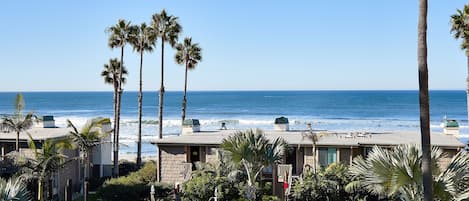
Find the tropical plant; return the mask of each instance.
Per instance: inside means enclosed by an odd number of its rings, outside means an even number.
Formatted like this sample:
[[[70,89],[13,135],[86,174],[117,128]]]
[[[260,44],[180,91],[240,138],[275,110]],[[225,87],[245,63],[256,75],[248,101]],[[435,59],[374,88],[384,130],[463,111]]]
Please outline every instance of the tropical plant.
[[[161,38],[161,75],[159,97],[159,110],[158,114],[159,114],[158,118],[159,128],[159,137],[161,140],[163,133],[163,115],[164,93],[165,92],[164,85],[164,44],[169,43],[173,48],[177,42],[180,32],[182,32],[182,28],[178,21],[178,17],[172,15],[168,15],[166,11],[162,10],[159,14],[153,14],[152,19],[151,25],[156,32],[158,37]]]
[[[451,16],[451,33],[453,33],[454,38],[457,39],[461,39],[462,41],[461,46],[460,46],[462,50],[465,50],[467,61],[468,74],[466,82],[466,90],[468,114],[468,120],[469,118],[469,4],[466,5],[465,4],[463,10],[457,9],[456,14],[452,15]]]
[[[138,104],[138,130],[137,153],[137,165],[140,169],[142,163],[141,156],[141,143],[142,121],[142,107],[143,95],[142,90],[143,58],[144,52],[152,52],[156,42],[156,33],[153,28],[148,26],[144,22],[139,26],[132,26],[130,34],[130,38],[129,41],[132,46],[134,51],[138,52],[140,55],[139,81]]]
[[[314,130],[311,129],[311,125],[312,124],[308,123],[309,130],[305,132],[302,133],[302,140],[306,139],[305,138],[310,140],[312,143],[312,155],[315,156],[316,156],[317,143],[321,137],[322,137],[327,134],[323,132],[317,133],[312,131]],[[314,175],[318,175],[316,173],[317,171],[317,167],[318,165],[316,161],[316,157],[311,157],[313,158],[313,162],[312,166]]]
[[[430,118],[428,83],[428,76],[427,53],[427,20],[428,4],[428,0],[419,0],[418,34],[418,48],[417,52],[418,56],[418,65],[419,87],[419,95],[420,117],[421,144],[423,153],[422,158],[422,167],[424,193],[425,201],[433,201],[432,190],[432,176],[431,155],[430,132]]]
[[[27,186],[25,182],[20,178],[11,178],[8,180],[3,179],[5,178],[0,178],[0,201],[30,201],[31,199],[30,192],[27,190]]]
[[[184,121],[186,116],[187,94],[187,81],[188,70],[190,70],[195,69],[196,65],[202,60],[201,49],[198,43],[192,43],[192,38],[189,37],[184,39],[183,43],[179,43],[175,46],[177,51],[175,57],[176,63],[183,65],[185,65],[185,79],[184,92],[182,104],[182,124]]]
[[[18,155],[17,158],[18,163],[22,169],[22,176],[28,179],[28,180],[37,179],[38,185],[38,200],[43,201],[44,199],[44,183],[47,182],[48,189],[52,188],[52,174],[56,172],[61,169],[66,162],[67,156],[63,154],[63,150],[68,149],[72,149],[74,148],[69,138],[57,139],[48,139],[42,142],[40,146],[36,145],[34,140],[29,134],[29,138],[28,144],[30,149],[34,151],[34,158]],[[52,199],[52,195],[50,193],[47,198]]]
[[[113,176],[117,177],[119,175],[118,160],[119,141],[120,121],[121,98],[123,91],[122,85],[125,83],[123,78],[126,73],[119,71],[125,68],[117,68],[117,79],[113,80],[118,80],[117,85],[117,97],[114,98],[114,110],[115,114],[114,131],[114,161]],[[120,48],[121,50],[120,65],[117,66],[121,67],[124,66],[124,49],[125,45],[129,42],[130,36],[131,27],[132,27],[131,23],[119,18],[118,23],[113,26],[108,28],[110,35],[108,42],[108,46],[111,48]]]
[[[0,130],[2,130],[10,132],[15,132],[16,134],[16,152],[19,152],[19,136],[21,132],[24,132],[28,130],[32,127],[34,122],[33,121],[34,116],[32,112],[29,112],[25,117],[23,114],[23,110],[25,106],[24,100],[22,95],[23,94],[19,93],[16,95],[15,104],[14,103],[16,111],[11,117],[4,117],[0,125]]]
[[[84,186],[89,177],[90,165],[90,158],[92,153],[92,149],[97,146],[103,143],[103,139],[113,131],[103,131],[102,126],[105,124],[110,124],[110,120],[107,118],[95,118],[90,120],[84,125],[80,131],[76,127],[70,120],[67,120],[67,127],[73,129],[69,133],[70,137],[73,142],[79,149],[82,155],[82,159],[85,165],[84,170],[83,186]]]
[[[103,77],[105,83],[113,85],[114,93],[113,100],[114,98],[114,130],[113,128],[114,134],[113,138],[114,144],[114,167],[113,174],[115,177],[118,173],[118,158],[119,142],[118,144],[119,138],[119,132],[115,130],[118,129],[119,123],[119,118],[120,112],[119,114],[120,100],[120,89],[119,91],[120,86],[126,82],[126,76],[128,73],[126,67],[120,65],[123,63],[118,61],[116,57],[112,59],[110,59],[108,64],[104,64],[104,68],[100,75]]]
[[[266,138],[262,131],[258,129],[253,131],[252,129],[244,132],[238,132],[224,139],[220,147],[227,152],[232,159],[234,163],[242,166],[247,176],[246,198],[250,200],[256,200],[256,181],[259,175],[265,167],[279,163],[281,161],[287,146],[287,143],[281,138],[277,138],[272,142]]]
[[[297,181],[294,187],[294,193],[293,195],[296,200],[311,200],[309,201],[318,200],[347,200],[347,195],[345,192],[344,188],[348,181],[348,169],[346,165],[333,163],[325,169],[319,169],[319,171],[312,171],[309,169],[305,170],[302,176],[301,180]]]
[[[192,171],[191,179],[182,184],[182,198],[185,200],[209,200],[214,197],[215,191],[217,189],[217,200],[236,200],[241,197],[243,182],[247,176],[241,173],[236,165],[231,162],[231,158],[224,152],[219,149],[217,155],[219,160],[209,163],[196,163],[196,170]]]
[[[352,192],[357,189],[364,189],[370,193],[384,198],[406,200],[424,200],[424,189],[422,177],[422,167],[423,159],[420,147],[413,145],[401,145],[390,150],[378,147],[374,147],[365,160],[362,156],[355,157],[350,168],[350,174],[353,181],[346,186],[347,191]],[[432,162],[432,183],[434,188],[431,194],[438,200],[464,200],[469,199],[469,154],[461,152],[456,155],[445,169],[439,164],[444,160],[445,156],[439,148],[434,147],[431,152]]]

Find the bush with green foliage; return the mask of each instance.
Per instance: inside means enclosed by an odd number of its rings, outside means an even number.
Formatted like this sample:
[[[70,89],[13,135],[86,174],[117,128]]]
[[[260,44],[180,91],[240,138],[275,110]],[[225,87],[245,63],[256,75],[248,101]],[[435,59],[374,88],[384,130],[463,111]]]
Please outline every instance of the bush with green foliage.
[[[182,184],[182,188],[181,195],[184,200],[196,201],[201,200],[208,200],[214,196],[215,188],[219,189],[218,190],[218,200],[235,200],[241,197],[239,189],[239,183],[226,177],[222,176],[217,176],[214,172],[206,171],[197,171],[192,175],[192,179]]]
[[[351,200],[358,200],[366,198],[371,198],[371,200],[376,200],[375,196],[371,196],[367,193],[359,192],[349,193],[345,191],[345,186],[351,181],[350,178],[347,165],[339,163],[333,163],[326,168],[318,170],[316,176],[312,170],[305,170],[304,174],[302,178],[302,182],[298,181],[294,187],[294,193],[293,195],[296,200],[330,200],[334,201]]]
[[[156,179],[156,164],[153,162],[147,162],[139,171],[131,173],[127,176],[116,178],[111,179],[106,181],[103,185],[98,191],[98,195],[105,201],[112,201],[129,200],[138,201],[149,200],[150,194],[151,184],[155,185],[155,193],[157,200],[172,200],[171,194],[172,194],[173,187],[170,185],[158,183],[153,183]]]

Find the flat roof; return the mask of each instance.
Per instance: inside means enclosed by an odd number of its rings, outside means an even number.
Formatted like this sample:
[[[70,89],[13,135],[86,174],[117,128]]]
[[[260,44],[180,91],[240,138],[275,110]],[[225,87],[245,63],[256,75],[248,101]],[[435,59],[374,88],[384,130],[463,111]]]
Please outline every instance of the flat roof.
[[[68,128],[50,128],[34,127],[30,129],[20,133],[19,138],[21,141],[25,141],[29,140],[29,136],[26,134],[28,133],[31,135],[34,140],[43,140],[55,138],[59,138],[67,136],[71,130]],[[14,132],[4,132],[0,131],[0,142],[3,141],[11,141],[11,140],[15,141],[16,139],[16,133]]]
[[[319,146],[367,146],[380,145],[384,146],[389,145],[412,144],[420,144],[420,132],[380,132],[372,133],[374,132],[361,133],[357,132],[347,133],[343,133],[327,131],[313,131],[321,136],[316,144]],[[159,145],[220,145],[225,138],[241,130],[220,130],[218,131],[204,131],[187,134],[183,134],[178,136],[169,136],[162,139],[158,139],[151,143]],[[265,136],[272,141],[279,137],[283,138],[288,144],[293,145],[312,146],[312,142],[308,138],[304,138],[303,135],[310,132],[298,130],[296,131],[264,131]],[[431,139],[432,145],[443,147],[463,147],[466,145],[460,141],[453,135],[447,135],[440,133],[431,133]]]

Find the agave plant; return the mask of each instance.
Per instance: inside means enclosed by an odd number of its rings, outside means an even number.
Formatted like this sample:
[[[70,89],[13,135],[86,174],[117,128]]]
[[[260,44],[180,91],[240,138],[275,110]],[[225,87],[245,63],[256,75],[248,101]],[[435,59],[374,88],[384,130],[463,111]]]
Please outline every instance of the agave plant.
[[[8,180],[8,181],[2,178],[0,178],[0,201],[27,201],[31,200],[31,197],[29,192],[27,189],[26,183],[21,179],[17,178],[12,178]]]

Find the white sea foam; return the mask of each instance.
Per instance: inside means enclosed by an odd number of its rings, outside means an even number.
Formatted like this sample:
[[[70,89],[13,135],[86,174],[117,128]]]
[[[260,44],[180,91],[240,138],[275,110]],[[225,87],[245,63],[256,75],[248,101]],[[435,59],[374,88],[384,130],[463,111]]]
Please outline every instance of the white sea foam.
[[[306,128],[306,123],[311,123],[314,129],[334,130],[339,132],[358,131],[376,132],[395,131],[419,131],[419,120],[400,120],[378,119],[333,119],[309,118],[294,117],[290,119],[290,128],[294,130]],[[202,130],[216,130],[220,128],[221,122],[225,122],[228,129],[241,129],[258,128],[266,130],[270,130],[273,128],[274,118],[263,117],[261,118],[254,118],[250,119],[246,118],[232,119],[220,118],[200,119],[201,127]],[[121,153],[132,153],[136,152],[138,127],[138,122],[136,118],[122,117],[121,122],[120,133]],[[146,151],[146,154],[151,154],[156,152],[155,146],[150,144],[158,138],[158,128],[157,119],[143,119],[142,130],[142,149]],[[164,136],[175,135],[179,134],[181,130],[180,125],[182,121],[178,118],[172,118],[163,120]],[[66,120],[69,119],[79,128],[83,126],[89,118],[78,116],[70,116],[62,117],[60,116],[55,118],[57,127],[66,127]],[[440,126],[440,122],[434,121],[431,125],[432,132],[443,132]],[[469,133],[469,126],[465,125],[460,125],[461,133]]]

